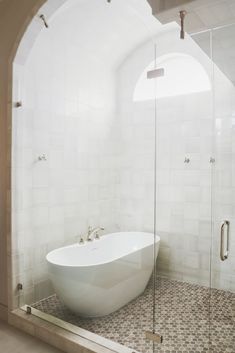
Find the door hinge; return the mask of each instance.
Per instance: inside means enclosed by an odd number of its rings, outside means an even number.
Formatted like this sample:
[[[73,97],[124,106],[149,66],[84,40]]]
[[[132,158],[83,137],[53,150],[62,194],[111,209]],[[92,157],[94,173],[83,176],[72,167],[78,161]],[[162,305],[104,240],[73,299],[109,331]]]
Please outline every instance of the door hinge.
[[[150,332],[152,331],[147,331],[145,333],[146,335],[146,339],[159,343],[162,343],[163,341],[163,336],[159,335],[161,334]]]

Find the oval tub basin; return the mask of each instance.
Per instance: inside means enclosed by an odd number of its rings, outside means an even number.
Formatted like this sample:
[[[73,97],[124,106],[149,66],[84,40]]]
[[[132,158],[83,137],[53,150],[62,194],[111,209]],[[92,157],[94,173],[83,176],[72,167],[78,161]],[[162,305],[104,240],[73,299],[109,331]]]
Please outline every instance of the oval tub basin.
[[[121,232],[104,235],[100,239],[80,245],[76,244],[54,250],[47,255],[47,259],[49,270],[49,274],[53,284],[56,293],[62,301],[70,310],[83,317],[97,317],[107,315],[119,309],[138,296],[145,290],[153,270],[154,264],[154,243],[155,245],[155,260],[159,251],[160,238],[150,233],[138,232]]]

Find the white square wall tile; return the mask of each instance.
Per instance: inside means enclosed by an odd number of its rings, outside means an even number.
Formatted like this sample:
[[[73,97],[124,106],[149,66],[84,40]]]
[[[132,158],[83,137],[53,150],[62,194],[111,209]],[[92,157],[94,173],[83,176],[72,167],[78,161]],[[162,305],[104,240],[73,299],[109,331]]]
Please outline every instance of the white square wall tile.
[[[32,218],[33,226],[36,227],[44,226],[48,224],[49,218],[49,208],[47,207],[41,206],[37,206],[39,207],[34,207],[32,210]]]

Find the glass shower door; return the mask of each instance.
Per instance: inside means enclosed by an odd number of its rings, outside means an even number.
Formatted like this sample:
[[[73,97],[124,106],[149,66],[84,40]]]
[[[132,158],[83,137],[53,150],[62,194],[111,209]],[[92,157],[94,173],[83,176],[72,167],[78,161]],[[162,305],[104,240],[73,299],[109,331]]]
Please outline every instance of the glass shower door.
[[[158,34],[160,25],[152,16],[151,9],[145,1],[121,0],[108,3],[104,1],[92,0],[95,11],[91,11],[91,1],[77,1],[67,5],[62,15],[56,14],[50,27],[40,32],[23,69],[21,84],[24,95],[16,98],[23,101],[20,123],[16,120],[14,142],[21,149],[13,151],[13,204],[16,211],[13,218],[13,227],[16,231],[20,257],[19,266],[14,267],[14,278],[22,277],[16,292],[19,306],[25,311],[59,326],[66,327],[72,332],[116,351],[152,353],[152,341],[146,338],[146,331],[153,333],[153,297],[152,271],[154,267],[154,215],[155,107],[154,100],[144,100],[142,95],[134,94],[139,75],[146,65],[154,61],[153,35]],[[64,275],[63,279],[52,283],[52,266],[48,267],[46,254],[59,248],[67,249],[68,244],[76,251],[76,265],[71,266],[72,257],[65,255],[64,263]],[[84,257],[92,272],[84,274],[80,259]],[[104,228],[101,239],[94,233],[98,226]],[[109,236],[113,238],[112,248],[108,248]],[[77,303],[77,307],[70,308],[70,302]],[[118,239],[111,233],[122,233]],[[90,314],[91,307],[97,312]],[[79,310],[86,308],[86,313]]]
[[[214,155],[215,161],[213,171],[212,204],[213,206],[213,230],[211,267],[212,271],[211,283],[212,287],[211,294],[211,353],[226,352],[235,352],[235,240],[235,224],[234,220],[235,212],[235,142],[235,82],[234,59],[235,35],[235,24],[228,26],[216,29],[212,31],[214,74]]]
[[[177,40],[178,34],[177,30],[166,38],[171,45],[171,52],[164,51],[159,40],[156,58],[156,67],[165,69],[165,77],[156,79],[156,232],[161,238],[161,245],[156,267],[155,308],[154,323],[155,331],[160,332],[163,337],[163,343],[154,345],[155,352],[207,352],[214,353],[235,352],[235,271],[235,241],[234,237],[235,187],[234,181],[235,163],[235,87],[234,55],[235,39],[235,24],[203,32],[188,37],[183,41]],[[196,60],[203,70],[198,72],[199,66],[191,69],[188,75],[190,83],[187,87],[187,55]],[[194,87],[198,76],[202,85]],[[170,60],[174,60],[173,71]],[[210,85],[206,86],[206,75]]]
[[[211,273],[210,269],[211,233],[211,207],[212,151],[213,104],[211,46],[210,31],[191,37],[187,35],[184,41],[180,39],[180,28],[176,26],[157,41],[156,67],[164,70],[164,76],[156,79],[156,227],[156,233],[162,239],[156,267],[155,310],[154,324],[155,330],[163,336],[162,344],[155,343],[154,352],[209,352],[210,326],[210,284]],[[166,51],[166,42],[168,46]]]

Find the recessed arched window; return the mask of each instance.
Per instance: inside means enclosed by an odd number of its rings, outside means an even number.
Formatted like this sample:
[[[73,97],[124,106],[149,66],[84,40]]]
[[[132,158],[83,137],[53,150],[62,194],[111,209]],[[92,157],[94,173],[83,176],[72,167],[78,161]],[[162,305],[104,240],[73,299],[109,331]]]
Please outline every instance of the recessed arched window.
[[[193,57],[189,55],[178,53],[165,55],[152,62],[148,65],[140,76],[135,87],[133,98],[134,101],[139,101],[152,100],[156,98],[170,97],[208,91],[211,90],[211,84],[208,76],[203,66]],[[164,68],[164,76],[156,79],[147,79],[147,72],[152,70],[155,68]]]

